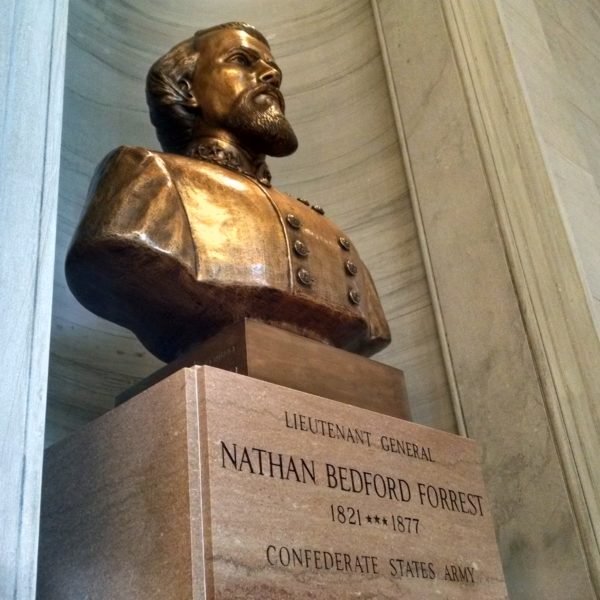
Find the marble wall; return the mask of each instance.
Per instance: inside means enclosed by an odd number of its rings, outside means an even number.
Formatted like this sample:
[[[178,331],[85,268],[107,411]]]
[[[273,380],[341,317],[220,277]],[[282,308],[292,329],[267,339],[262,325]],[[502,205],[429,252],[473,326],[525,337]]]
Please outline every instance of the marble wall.
[[[523,90],[528,114],[552,192],[544,203],[538,205],[536,219],[540,222],[547,221],[553,210],[560,210],[560,221],[568,239],[568,251],[561,239],[562,232],[555,227],[546,231],[546,259],[556,273],[553,279],[534,277],[546,305],[538,320],[544,324],[543,349],[552,378],[546,402],[584,549],[589,571],[597,593],[600,588],[600,472],[598,461],[600,454],[600,411],[598,403],[600,350],[598,286],[600,271],[597,236],[600,219],[600,176],[598,152],[600,136],[598,101],[600,78],[598,68],[600,25],[600,8],[596,2],[564,2],[549,0],[501,1],[498,6],[513,63]]]
[[[452,366],[452,376],[465,429],[483,448],[484,475],[493,506],[494,519],[510,597],[516,599],[543,598],[549,600],[596,598],[598,553],[598,431],[600,416],[597,406],[599,345],[586,295],[573,256],[569,221],[564,219],[530,117],[525,81],[543,77],[532,68],[523,79],[517,76],[502,17],[495,2],[374,0],[407,164],[407,170],[443,327],[442,335]],[[513,9],[521,10],[532,2],[518,0]],[[520,38],[526,48],[532,36],[527,33]]]
[[[575,250],[588,287],[597,323],[600,323],[600,256],[597,242],[600,225],[600,94],[600,4],[594,0],[535,0],[523,2],[519,0],[500,0],[499,5],[522,84],[527,96],[532,119],[542,145],[547,165],[570,227]]]
[[[95,166],[110,149],[122,144],[159,148],[147,117],[144,95],[144,76],[153,59],[198,28],[230,20],[247,20],[266,33],[284,73],[283,91],[287,98],[288,114],[300,138],[300,150],[290,158],[270,161],[276,187],[318,203],[353,239],[376,281],[392,330],[393,344],[375,358],[404,370],[415,421],[450,431],[456,430],[448,385],[397,137],[371,5],[368,1],[294,0],[289,2],[238,0],[225,3],[215,0],[192,4],[191,0],[144,0],[133,5],[122,0],[80,0],[70,4],[59,213],[49,391],[47,439],[49,444],[112,407],[114,395],[159,365],[127,331],[95,317],[77,304],[66,286],[63,271],[65,251],[83,209],[87,186]]]
[[[147,118],[143,88],[145,71],[156,56],[197,28],[227,20],[247,19],[266,32],[282,67],[289,114],[302,143],[294,157],[271,162],[276,186],[320,204],[352,236],[374,276],[395,336],[393,345],[376,358],[405,370],[415,421],[452,431],[457,428],[451,401],[456,402],[459,428],[480,441],[511,598],[594,598],[591,570],[600,582],[597,554],[598,505],[597,435],[598,345],[593,323],[584,318],[577,269],[582,273],[587,299],[600,316],[600,264],[593,244],[600,219],[599,86],[599,8],[593,0],[498,0],[476,4],[459,0],[290,1],[140,0],[133,5],[122,0],[77,0],[70,10],[47,436],[49,444],[110,408],[115,394],[159,365],[128,332],[94,317],[78,305],[65,286],[62,264],[69,240],[80,216],[91,172],[105,153],[122,143],[158,147]],[[405,173],[397,136],[401,135],[409,170]],[[442,351],[452,372],[445,375]],[[377,23],[385,55],[377,40]]]
[[[0,597],[26,600],[35,598],[40,497],[44,451],[44,432],[53,285],[54,244],[56,225],[66,28],[67,0],[8,0],[2,3],[0,25],[0,184],[0,327],[2,376],[0,383]]]

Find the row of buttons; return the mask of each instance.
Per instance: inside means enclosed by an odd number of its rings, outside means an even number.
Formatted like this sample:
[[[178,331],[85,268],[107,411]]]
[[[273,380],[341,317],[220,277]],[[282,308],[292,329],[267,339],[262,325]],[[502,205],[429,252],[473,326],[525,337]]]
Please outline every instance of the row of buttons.
[[[324,209],[321,207],[317,205],[312,205],[307,201],[303,199],[298,197],[297,200],[303,204],[311,208],[318,213],[322,215],[326,214],[325,213]]]
[[[296,275],[299,282],[303,285],[309,287],[313,285],[315,279],[306,268],[301,267],[297,270]],[[303,241],[296,239],[293,244],[294,251],[299,257],[304,258],[310,254],[310,250]],[[289,213],[286,217],[287,222],[292,229],[299,230],[302,226],[302,222],[296,215]],[[348,259],[344,264],[347,275],[354,277],[358,272],[358,268],[354,262]],[[360,294],[356,289],[350,288],[348,292],[348,298],[354,304],[359,304],[361,299]],[[347,238],[340,236],[337,241],[342,249],[349,252],[351,248],[351,244]],[[321,214],[325,213],[318,207],[311,207]],[[298,198],[298,200],[307,205],[307,202]]]

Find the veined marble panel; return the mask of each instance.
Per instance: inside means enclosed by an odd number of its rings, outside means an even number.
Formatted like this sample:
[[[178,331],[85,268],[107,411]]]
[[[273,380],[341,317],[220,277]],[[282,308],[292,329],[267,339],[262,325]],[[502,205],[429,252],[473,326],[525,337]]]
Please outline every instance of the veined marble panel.
[[[600,222],[600,159],[597,152],[600,117],[598,102],[600,75],[597,65],[600,54],[600,8],[596,2],[578,2],[547,0],[497,1],[513,61],[526,94],[528,116],[537,128],[535,141],[543,153],[543,172],[553,185],[552,193],[542,205],[532,194],[531,199],[537,206],[536,222],[545,224],[545,238],[540,238],[546,255],[540,257],[534,248],[531,221],[524,223],[531,255],[548,262],[531,272],[532,279],[544,295],[537,297],[546,305],[538,313],[546,331],[543,340],[545,357],[552,376],[546,401],[572,502],[591,578],[597,594],[600,589],[600,483],[598,467],[600,415],[597,399],[600,382],[598,367],[600,356],[598,285],[600,272],[597,229]],[[557,119],[564,123],[562,135],[554,135],[543,116],[550,103]],[[541,32],[546,44],[530,47],[527,31]],[[524,74],[533,70],[548,73],[548,77],[530,78]],[[560,208],[560,218],[555,217],[556,208]]]
[[[584,293],[575,268],[560,211],[555,202],[494,2],[373,0],[379,11],[409,170],[435,284],[460,405],[468,434],[482,443],[486,476],[510,598],[557,600],[595,598],[590,565],[594,531],[589,525],[597,506],[590,472],[597,462],[593,450],[597,436],[597,411],[592,408],[594,385],[589,357],[598,356]],[[580,488],[586,485],[589,515],[586,523]],[[544,39],[533,30],[533,46],[544,48]],[[572,454],[576,457],[581,479],[574,477]]]
[[[448,431],[456,430],[452,407],[393,119],[371,5],[367,0],[342,2],[309,0],[285,2],[267,1],[203,2],[200,8],[190,0],[145,0],[133,4],[118,0],[78,0],[70,8],[61,181],[47,438],[50,443],[111,408],[115,394],[159,366],[128,331],[97,318],[78,305],[66,287],[63,271],[65,252],[81,213],[92,171],[104,155],[120,144],[158,147],[145,105],[144,80],[148,67],[160,54],[201,27],[231,20],[248,20],[265,33],[284,72],[283,91],[287,98],[288,114],[301,142],[298,152],[290,158],[270,161],[276,187],[324,206],[328,216],[350,234],[376,281],[392,330],[393,344],[375,358],[405,371],[414,420]]]
[[[8,0],[2,2],[0,28],[0,218],[3,227],[0,236],[0,363],[3,367],[0,388],[0,599],[34,600],[36,591],[39,517],[44,445],[44,431],[50,338],[58,187],[58,171],[64,78],[67,0]]]
[[[506,27],[506,31],[529,103],[531,118],[538,132],[547,164],[572,235],[573,247],[590,294],[590,305],[599,326],[600,314],[593,299],[600,297],[600,257],[594,225],[600,223],[600,86],[600,7],[596,2],[561,0],[536,0],[532,2],[503,0],[499,2]]]

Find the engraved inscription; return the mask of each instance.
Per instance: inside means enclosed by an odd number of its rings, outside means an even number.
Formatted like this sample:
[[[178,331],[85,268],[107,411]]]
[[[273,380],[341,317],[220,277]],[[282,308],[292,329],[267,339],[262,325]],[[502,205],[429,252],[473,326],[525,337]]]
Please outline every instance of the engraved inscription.
[[[391,576],[400,578],[405,577],[425,579],[436,579],[437,575],[432,562],[427,562],[404,558],[389,558],[390,572]]]
[[[358,428],[336,423],[313,417],[294,413],[290,414],[285,410],[285,421],[286,427],[334,439],[338,439],[356,444],[371,446],[371,432]]]
[[[475,569],[472,567],[451,564],[445,566],[444,579],[449,581],[469,584],[475,583],[474,574]]]
[[[357,509],[353,507],[347,507],[340,505],[334,506],[335,505],[330,505],[332,521],[342,524],[355,525],[361,526],[362,524],[360,509]]]
[[[401,502],[408,502],[411,498],[411,490],[408,482],[403,479],[377,473],[373,473],[366,471],[362,471],[354,468],[334,465],[328,463],[325,465],[327,477],[327,486],[330,488],[357,494],[374,495],[380,498],[384,498]]]
[[[223,468],[233,468],[238,471],[256,475],[267,476],[284,480],[293,480],[300,483],[311,483],[316,484],[315,467],[314,461],[301,458],[296,458],[258,448],[248,448],[244,446],[240,448],[234,443],[229,447],[225,442],[221,441],[221,459]]]
[[[258,546],[252,546],[263,564],[256,565],[279,578],[291,576],[296,582],[312,573],[324,585],[340,585],[340,573],[357,582],[364,577],[369,588],[374,581],[384,581],[385,597],[429,598],[444,597],[444,591],[459,586],[466,598],[488,598],[489,576],[482,571],[479,544],[469,545],[469,532],[485,525],[493,541],[488,509],[477,480],[469,475],[469,470],[477,464],[471,442],[458,442],[470,452],[462,465],[459,451],[451,449],[451,456],[444,456],[444,445],[430,443],[436,439],[412,426],[395,428],[384,420],[346,418],[322,418],[314,407],[303,412],[283,407],[279,411],[275,408],[257,418],[257,423],[270,418],[271,427],[281,429],[284,435],[258,435],[259,428],[247,431],[240,429],[214,440],[220,451],[214,465],[227,474],[227,487],[243,489],[244,483],[236,483],[239,478],[246,478],[254,491],[258,507],[268,506],[267,528],[260,529]],[[457,476],[453,470],[455,463],[462,469]],[[336,414],[349,416],[349,410]]]
[[[419,534],[420,519],[416,518],[409,517],[397,515],[392,515],[391,521],[393,529],[398,533]]]
[[[429,485],[418,481],[417,485],[421,504],[426,504],[435,509],[447,510],[453,512],[460,512],[465,514],[483,516],[482,499],[481,495],[474,494],[439,486]]]
[[[344,441],[354,444],[370,447],[376,447],[385,452],[396,454],[406,457],[429,462],[435,462],[432,456],[431,448],[419,444],[409,440],[400,440],[390,435],[381,435],[375,436],[372,432],[360,427],[337,423],[316,417],[302,414],[285,411],[284,416],[285,426],[291,429],[316,435]]]
[[[275,566],[332,571],[339,571],[347,573],[372,574],[379,574],[378,567],[378,556],[359,555],[336,551],[332,552],[324,549],[300,548],[270,545],[266,549],[266,559],[271,566]]]

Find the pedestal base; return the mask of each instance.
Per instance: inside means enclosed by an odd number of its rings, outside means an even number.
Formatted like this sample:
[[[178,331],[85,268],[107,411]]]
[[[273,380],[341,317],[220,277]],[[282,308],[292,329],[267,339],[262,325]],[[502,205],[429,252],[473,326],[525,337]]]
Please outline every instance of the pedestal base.
[[[257,321],[245,319],[223,330],[141,381],[118,396],[117,403],[121,403],[183,368],[198,365],[213,366],[291,388],[351,404],[403,419],[411,419],[403,372],[397,369],[344,350],[327,345]]]
[[[197,367],[176,373],[47,451],[43,488],[38,597],[42,600],[282,600],[367,598],[390,599],[501,599],[507,598],[479,466],[479,453],[473,441],[365,410],[210,367]]]

